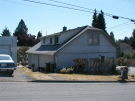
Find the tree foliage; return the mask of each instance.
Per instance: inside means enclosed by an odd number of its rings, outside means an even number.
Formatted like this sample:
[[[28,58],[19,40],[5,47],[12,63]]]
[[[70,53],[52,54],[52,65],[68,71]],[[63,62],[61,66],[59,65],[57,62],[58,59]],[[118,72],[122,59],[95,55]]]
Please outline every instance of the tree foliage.
[[[113,39],[111,40],[115,42],[115,40],[113,32],[110,32],[110,38]]]
[[[23,47],[19,47],[19,49],[17,51],[17,62],[22,64],[25,65],[26,64],[28,59],[27,60],[28,57],[26,53],[26,52],[29,48],[25,46],[21,46]]]
[[[37,39],[40,39],[38,38],[42,37],[42,33],[39,31],[37,35]]]
[[[22,18],[18,25],[14,33],[14,36],[16,36],[18,40],[17,45],[20,46],[32,46],[36,44],[36,39],[34,35],[28,34],[28,29],[24,21],[23,20]]]
[[[24,20],[23,22],[22,18],[18,25],[14,33],[14,36],[16,36],[18,40],[18,41],[17,45],[20,46],[27,46],[28,39],[28,35],[27,34],[28,30],[27,25],[26,27]]]
[[[131,45],[135,50],[135,28],[132,33],[131,41]]]
[[[106,32],[106,25],[103,11],[101,9],[101,11],[97,16],[97,12],[96,9],[93,15],[93,17],[92,26],[103,30]]]
[[[37,34],[37,44],[40,40],[40,37],[42,37],[42,33],[39,31]]]
[[[119,42],[124,42],[132,46],[134,50],[135,48],[135,28],[132,33],[132,36],[130,37],[126,37],[122,40],[119,40]]]
[[[93,27],[97,27],[97,12],[95,8],[95,11],[93,15],[93,19],[92,24]]]
[[[4,36],[11,36],[11,34],[8,28],[6,26],[5,29],[4,28],[1,35]]]

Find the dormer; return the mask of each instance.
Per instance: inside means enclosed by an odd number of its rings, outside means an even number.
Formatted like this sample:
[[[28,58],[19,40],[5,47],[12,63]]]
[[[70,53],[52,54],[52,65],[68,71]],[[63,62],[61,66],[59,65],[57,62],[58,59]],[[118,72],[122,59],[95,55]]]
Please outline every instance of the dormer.
[[[64,26],[62,31],[58,33],[56,33],[49,35],[46,36],[41,38],[42,45],[55,45],[62,44],[68,41],[69,40],[81,31],[88,26],[79,27],[74,29],[67,30],[67,27]]]

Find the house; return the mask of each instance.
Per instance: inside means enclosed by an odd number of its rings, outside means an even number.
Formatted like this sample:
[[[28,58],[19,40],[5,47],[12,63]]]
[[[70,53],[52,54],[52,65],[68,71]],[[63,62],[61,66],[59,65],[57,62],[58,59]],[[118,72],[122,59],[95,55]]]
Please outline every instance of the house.
[[[88,26],[82,26],[84,27],[79,27],[74,29],[66,30],[65,27],[64,27],[62,32],[56,33],[42,37],[40,42],[38,44],[31,48],[27,51],[28,55],[28,65],[30,66],[34,65],[37,70],[39,66],[40,67],[45,67],[46,65],[46,63],[54,63],[56,64],[56,68],[54,69],[58,70],[64,67],[69,67],[74,65],[74,59],[81,58],[99,58],[103,57],[116,58],[116,46],[115,44],[105,32],[100,29],[95,28]]]
[[[0,54],[7,54],[11,56],[16,64],[17,64],[17,38],[15,37],[10,36],[12,37],[1,36],[3,37],[0,37]]]
[[[129,54],[133,54],[133,49],[129,44],[122,42],[119,43],[120,53]]]

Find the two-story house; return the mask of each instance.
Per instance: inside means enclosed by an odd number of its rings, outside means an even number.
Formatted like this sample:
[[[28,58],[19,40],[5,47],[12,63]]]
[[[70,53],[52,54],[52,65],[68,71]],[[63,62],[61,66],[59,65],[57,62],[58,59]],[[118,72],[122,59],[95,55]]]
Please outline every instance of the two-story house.
[[[35,66],[35,68],[41,67],[45,67],[46,65],[46,63],[55,63],[56,65],[56,70],[65,67],[69,67],[74,65],[74,59],[81,58],[97,58],[106,57],[115,58],[116,56],[116,46],[115,44],[105,32],[100,29],[95,28],[88,26],[82,26],[84,27],[79,27],[74,29],[66,30],[65,26],[64,29],[62,32],[56,33],[42,37],[40,42],[38,44],[31,48],[27,51],[28,55],[28,65],[31,66],[32,66],[33,63]]]

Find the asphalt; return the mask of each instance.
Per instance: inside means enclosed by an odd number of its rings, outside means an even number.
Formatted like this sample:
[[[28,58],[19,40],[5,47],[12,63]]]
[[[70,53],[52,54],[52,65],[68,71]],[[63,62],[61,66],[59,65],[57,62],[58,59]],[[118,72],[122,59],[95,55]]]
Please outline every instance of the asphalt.
[[[0,72],[0,82],[28,82],[33,81],[33,77],[32,79],[31,77],[27,75],[22,72],[17,68],[13,74],[14,75],[9,75],[8,73],[4,72]]]
[[[135,101],[135,95],[134,97],[135,91],[135,83],[94,83],[40,83],[22,82],[1,82],[0,85],[0,101]]]

